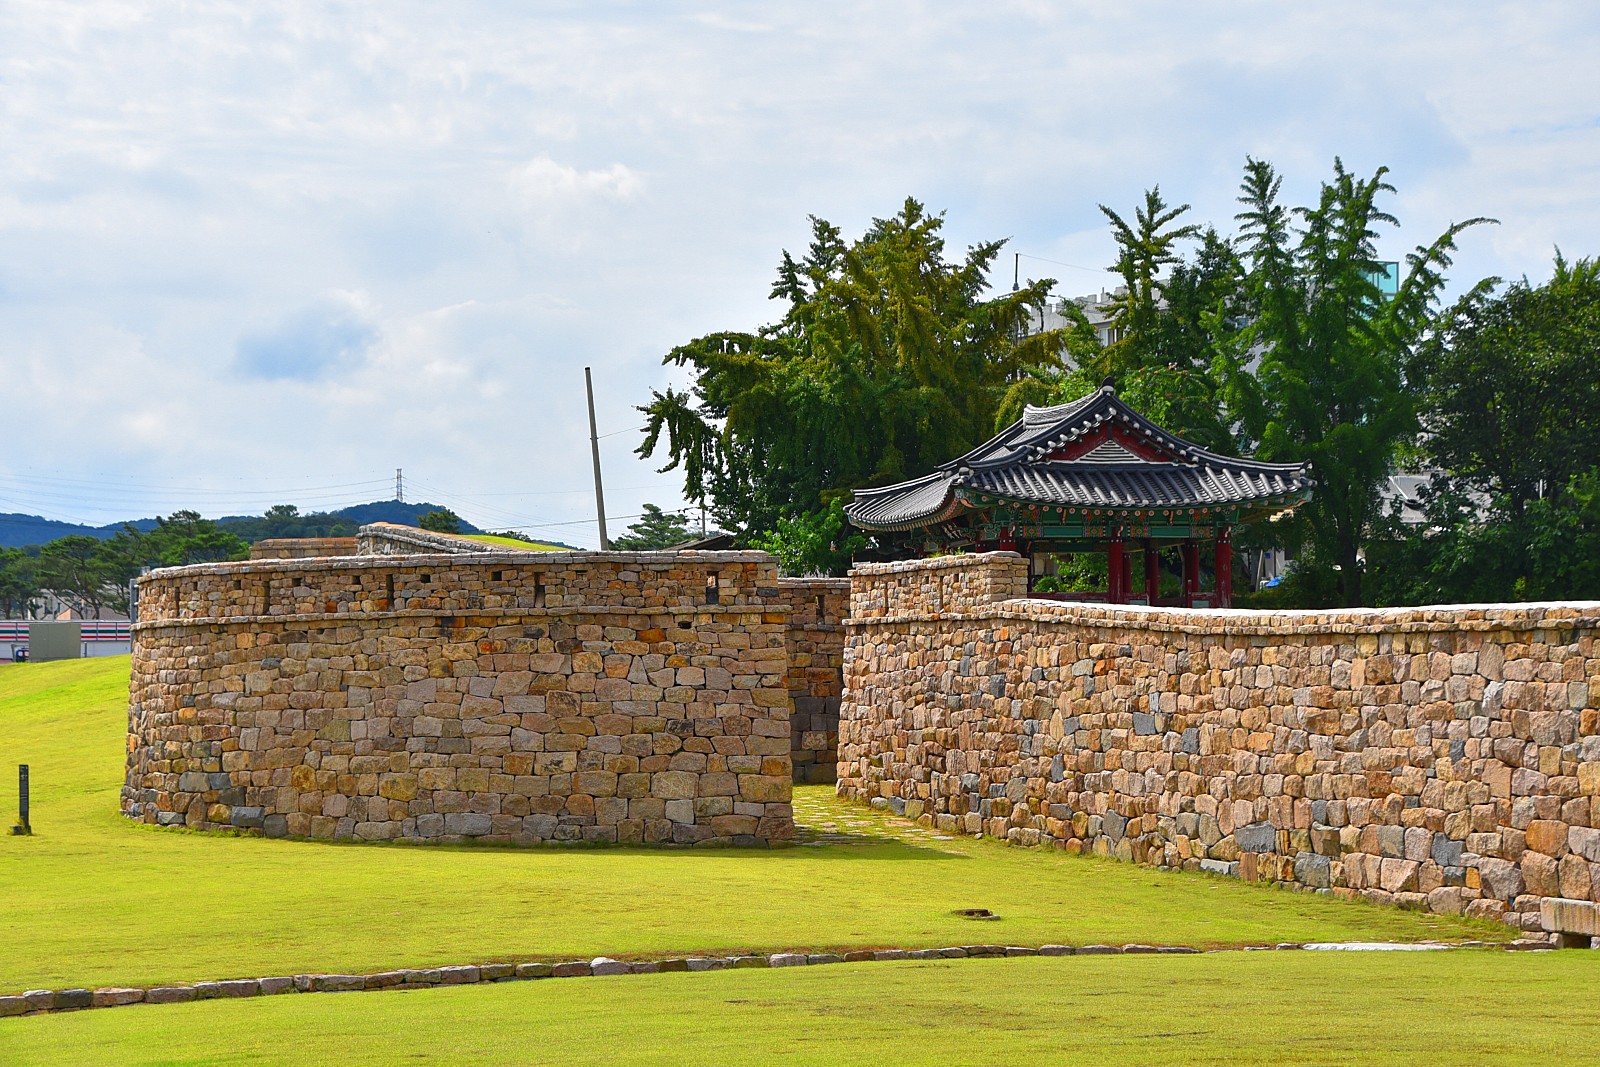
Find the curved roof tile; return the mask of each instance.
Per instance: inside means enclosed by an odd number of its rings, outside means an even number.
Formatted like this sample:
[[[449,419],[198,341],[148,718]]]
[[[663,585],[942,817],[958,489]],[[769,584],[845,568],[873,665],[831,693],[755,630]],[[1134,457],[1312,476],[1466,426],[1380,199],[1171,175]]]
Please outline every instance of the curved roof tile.
[[[1304,464],[1271,464],[1212,453],[1159,428],[1122,402],[1108,385],[1072,403],[1042,408],[1028,407],[1021,418],[992,439],[925,476],[888,487],[857,491],[846,513],[852,523],[864,529],[909,529],[946,521],[963,509],[962,490],[1043,505],[1129,509],[1201,506],[1219,507],[1257,505],[1306,492],[1314,485]],[[1152,461],[1114,441],[1101,441],[1076,460],[1046,458],[1109,423],[1119,425],[1129,436],[1178,459]]]

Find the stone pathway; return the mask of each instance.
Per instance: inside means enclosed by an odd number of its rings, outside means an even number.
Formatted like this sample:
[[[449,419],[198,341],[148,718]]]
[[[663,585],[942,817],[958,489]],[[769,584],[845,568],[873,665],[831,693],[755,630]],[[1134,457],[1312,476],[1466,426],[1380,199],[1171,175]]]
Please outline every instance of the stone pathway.
[[[906,843],[953,853],[954,849],[940,849],[934,842],[947,842],[959,840],[953,835],[940,833],[903,818],[874,813],[875,817],[862,817],[857,805],[836,800],[831,793],[819,790],[797,790],[793,801],[796,830],[794,844],[803,847],[846,846],[891,843]]]

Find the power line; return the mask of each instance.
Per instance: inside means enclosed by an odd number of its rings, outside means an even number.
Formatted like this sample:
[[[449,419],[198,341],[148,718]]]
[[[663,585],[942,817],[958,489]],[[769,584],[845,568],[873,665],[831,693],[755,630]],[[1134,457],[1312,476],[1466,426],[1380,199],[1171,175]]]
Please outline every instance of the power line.
[[[613,431],[606,434],[598,435],[598,439],[603,439],[625,433],[635,432],[640,430],[647,429],[646,424],[632,428],[623,430]]]
[[[256,496],[283,496],[322,492],[328,490],[387,485],[388,479],[372,479],[356,482],[286,488],[251,489],[247,488],[209,488],[112,481],[18,474],[0,474],[0,481],[58,486],[72,485],[112,492],[128,492],[134,490],[150,490],[191,495]]]
[[[1107,268],[1094,268],[1024,253],[1013,253],[1022,258],[1063,266],[1078,270],[1102,275],[1109,272]]]

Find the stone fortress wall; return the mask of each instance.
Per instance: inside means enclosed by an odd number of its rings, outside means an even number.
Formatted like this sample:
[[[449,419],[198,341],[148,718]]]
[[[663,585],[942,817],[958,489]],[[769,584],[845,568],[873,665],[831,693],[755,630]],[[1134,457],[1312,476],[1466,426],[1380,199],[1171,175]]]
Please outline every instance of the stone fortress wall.
[[[1009,552],[857,567],[846,639],[837,789],[943,829],[1311,888],[1444,912],[1492,916],[1535,930],[1546,898],[1600,899],[1600,604],[1291,612],[1187,611],[1024,600],[1027,562]]]
[[[791,836],[791,690],[825,691],[825,683],[790,671],[790,618],[799,615],[805,671],[843,642],[838,591],[779,579],[771,557],[759,552],[537,553],[499,549],[382,525],[363,528],[359,556],[212,564],[158,571],[141,580],[134,653],[124,814],[150,823],[322,838],[757,844]]]

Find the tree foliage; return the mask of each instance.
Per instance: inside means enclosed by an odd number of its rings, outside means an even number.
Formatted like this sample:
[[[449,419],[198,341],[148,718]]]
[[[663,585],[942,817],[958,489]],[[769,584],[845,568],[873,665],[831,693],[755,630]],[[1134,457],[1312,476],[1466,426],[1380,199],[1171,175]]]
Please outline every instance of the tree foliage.
[[[107,540],[84,535],[69,535],[33,549],[0,551],[0,617],[32,615],[42,593],[54,594],[79,618],[91,618],[106,610],[127,614],[130,581],[146,569],[247,558],[249,546],[238,537],[192,511],[178,511],[157,520],[154,528],[145,533],[129,523]]]
[[[42,591],[37,578],[37,559],[21,548],[0,548],[0,618],[33,618]]]
[[[774,530],[756,535],[752,540],[752,546],[769,552],[777,558],[781,572],[788,576],[843,575],[848,569],[854,554],[866,546],[865,536],[849,528],[844,515],[842,499],[835,499],[826,509],[779,520]]]
[[[1309,463],[1317,485],[1311,500],[1285,529],[1315,560],[1334,566],[1341,603],[1361,604],[1361,552],[1380,517],[1379,495],[1398,449],[1416,429],[1415,392],[1403,372],[1438,322],[1437,302],[1461,231],[1486,220],[1476,218],[1451,225],[1441,236],[1408,254],[1396,295],[1387,299],[1376,283],[1384,267],[1377,254],[1378,227],[1397,223],[1380,205],[1380,197],[1393,191],[1382,167],[1367,179],[1351,173],[1336,159],[1333,179],[1323,183],[1317,205],[1290,209],[1280,201],[1281,179],[1268,162],[1248,159],[1241,194],[1239,247],[1245,267],[1246,321],[1218,361],[1218,376],[1231,418],[1262,460]]]
[[[642,508],[643,513],[629,528],[627,534],[611,539],[611,547],[620,551],[651,551],[665,549],[689,540],[691,536],[688,517],[683,512],[664,512],[657,504],[645,503]]]
[[[1419,454],[1436,471],[1426,492],[1426,522],[1409,528],[1398,525],[1369,554],[1378,587],[1373,596],[1380,603],[1471,602],[1537,599],[1600,599],[1600,444],[1591,428],[1600,390],[1600,270],[1592,258],[1569,262],[1557,252],[1551,279],[1538,286],[1524,278],[1498,294],[1479,288],[1456,303],[1435,335],[1419,351],[1410,372],[1421,388],[1423,417]]]
[[[347,517],[319,512],[303,513],[293,504],[280,504],[269,507],[263,516],[230,518],[219,525],[247,542],[253,542],[265,539],[294,538],[347,537],[357,534],[358,523]]]
[[[418,520],[418,526],[422,529],[428,531],[447,534],[461,534],[462,526],[460,517],[449,508],[440,508],[421,515]]]
[[[959,260],[946,259],[942,214],[929,214],[919,202],[908,198],[896,215],[874,221],[862,238],[847,243],[838,227],[813,217],[811,245],[800,259],[784,252],[770,296],[786,305],[782,320],[754,332],[717,332],[672,349],[664,362],[691,369],[694,379],[687,389],[658,392],[643,410],[648,418],[640,456],[667,455],[666,470],[682,469],[687,498],[706,502],[720,526],[752,533],[777,530],[779,521],[819,513],[835,498],[857,487],[886,484],[920,474],[979,443],[994,431],[996,412],[1011,385],[1033,373],[1061,367],[1068,331],[1026,333],[1030,313],[1041,310],[1052,281],[1045,279],[998,296],[986,297],[987,275],[1003,241],[977,243]]]
[[[1525,278],[1496,295],[1479,288],[1457,302],[1412,364],[1412,375],[1423,385],[1423,447],[1456,487],[1502,498],[1511,517],[1520,517],[1530,501],[1562,491],[1574,477],[1600,465],[1600,436],[1589,430],[1600,406],[1600,264],[1591,258],[1569,263],[1557,252],[1551,280],[1535,287]]]

